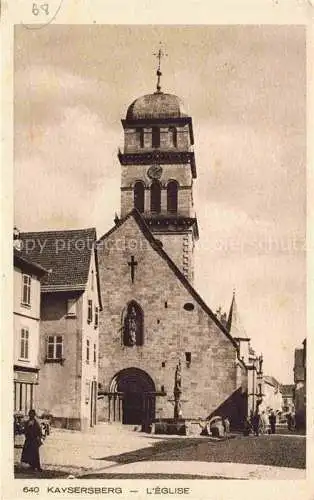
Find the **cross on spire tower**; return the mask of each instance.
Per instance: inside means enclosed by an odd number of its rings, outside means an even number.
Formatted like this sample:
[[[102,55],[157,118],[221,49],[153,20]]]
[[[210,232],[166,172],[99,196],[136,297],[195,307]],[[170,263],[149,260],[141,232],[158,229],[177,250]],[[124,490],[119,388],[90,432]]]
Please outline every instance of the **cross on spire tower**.
[[[158,65],[156,73],[157,77],[156,92],[159,93],[161,92],[161,87],[160,80],[162,75],[161,68],[161,61],[162,57],[165,57],[169,55],[163,51],[161,44],[161,42],[160,41],[160,46],[158,51],[157,53],[153,53],[153,55],[157,57],[158,61]]]

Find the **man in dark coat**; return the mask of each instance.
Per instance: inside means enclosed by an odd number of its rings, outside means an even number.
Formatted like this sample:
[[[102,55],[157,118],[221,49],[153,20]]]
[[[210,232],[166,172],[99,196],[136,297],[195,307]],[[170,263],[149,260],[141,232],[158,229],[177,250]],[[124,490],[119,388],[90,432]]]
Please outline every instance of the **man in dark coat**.
[[[255,436],[259,436],[260,426],[260,416],[257,410],[256,410],[253,416],[252,427],[253,425],[253,431]]]
[[[249,436],[252,429],[252,427],[251,422],[249,417],[246,417],[244,421],[243,434],[245,436]]]
[[[21,458],[21,462],[28,463],[32,470],[36,470],[41,471],[40,459],[39,452],[39,448],[42,443],[42,434],[41,427],[36,418],[36,413],[33,409],[29,411],[29,420],[25,424],[25,440],[22,452]]]
[[[288,430],[292,430],[292,417],[291,413],[288,413],[286,417],[287,419],[287,424]]]
[[[271,432],[273,434],[275,434],[276,420],[276,416],[274,412],[275,411],[272,411],[269,417],[269,420]]]

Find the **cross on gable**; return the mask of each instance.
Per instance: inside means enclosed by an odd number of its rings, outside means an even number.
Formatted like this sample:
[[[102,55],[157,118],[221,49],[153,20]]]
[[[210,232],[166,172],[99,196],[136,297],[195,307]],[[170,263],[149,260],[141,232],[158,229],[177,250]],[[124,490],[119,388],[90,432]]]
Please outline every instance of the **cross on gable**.
[[[130,266],[131,270],[131,277],[132,283],[134,283],[135,271],[136,266],[138,265],[138,262],[135,260],[134,255],[131,255],[131,260],[132,261],[128,262],[128,266]]]

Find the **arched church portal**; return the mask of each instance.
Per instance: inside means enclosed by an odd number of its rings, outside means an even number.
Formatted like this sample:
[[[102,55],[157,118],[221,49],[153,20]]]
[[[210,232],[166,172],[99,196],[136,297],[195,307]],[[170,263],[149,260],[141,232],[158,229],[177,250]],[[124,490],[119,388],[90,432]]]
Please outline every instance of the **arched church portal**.
[[[143,370],[136,368],[128,368],[122,370],[115,375],[111,382],[109,396],[109,421],[120,421],[124,424],[133,425],[150,424],[155,419],[155,408],[156,390],[155,385],[151,377]]]

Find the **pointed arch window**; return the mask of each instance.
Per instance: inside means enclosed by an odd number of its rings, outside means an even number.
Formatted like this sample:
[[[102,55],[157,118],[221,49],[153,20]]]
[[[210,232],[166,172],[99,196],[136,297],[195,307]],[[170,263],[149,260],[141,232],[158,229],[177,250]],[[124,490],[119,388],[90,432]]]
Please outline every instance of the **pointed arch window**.
[[[176,127],[170,127],[169,130],[170,140],[170,144],[176,148],[177,148],[177,131]]]
[[[141,181],[137,181],[134,186],[134,205],[140,213],[144,213],[144,206],[145,190],[144,185]]]
[[[152,146],[153,148],[157,148],[160,147],[160,131],[159,127],[153,127],[152,130]]]
[[[178,207],[178,183],[175,181],[170,181],[167,186],[167,211],[173,213],[177,213]]]
[[[123,320],[123,345],[131,347],[135,345],[143,345],[144,341],[143,329],[144,323],[144,318],[143,311],[139,304],[135,301],[131,301],[127,306],[125,314]]]
[[[156,180],[154,180],[151,185],[151,212],[158,213],[160,213],[161,209],[161,187],[160,183]]]

